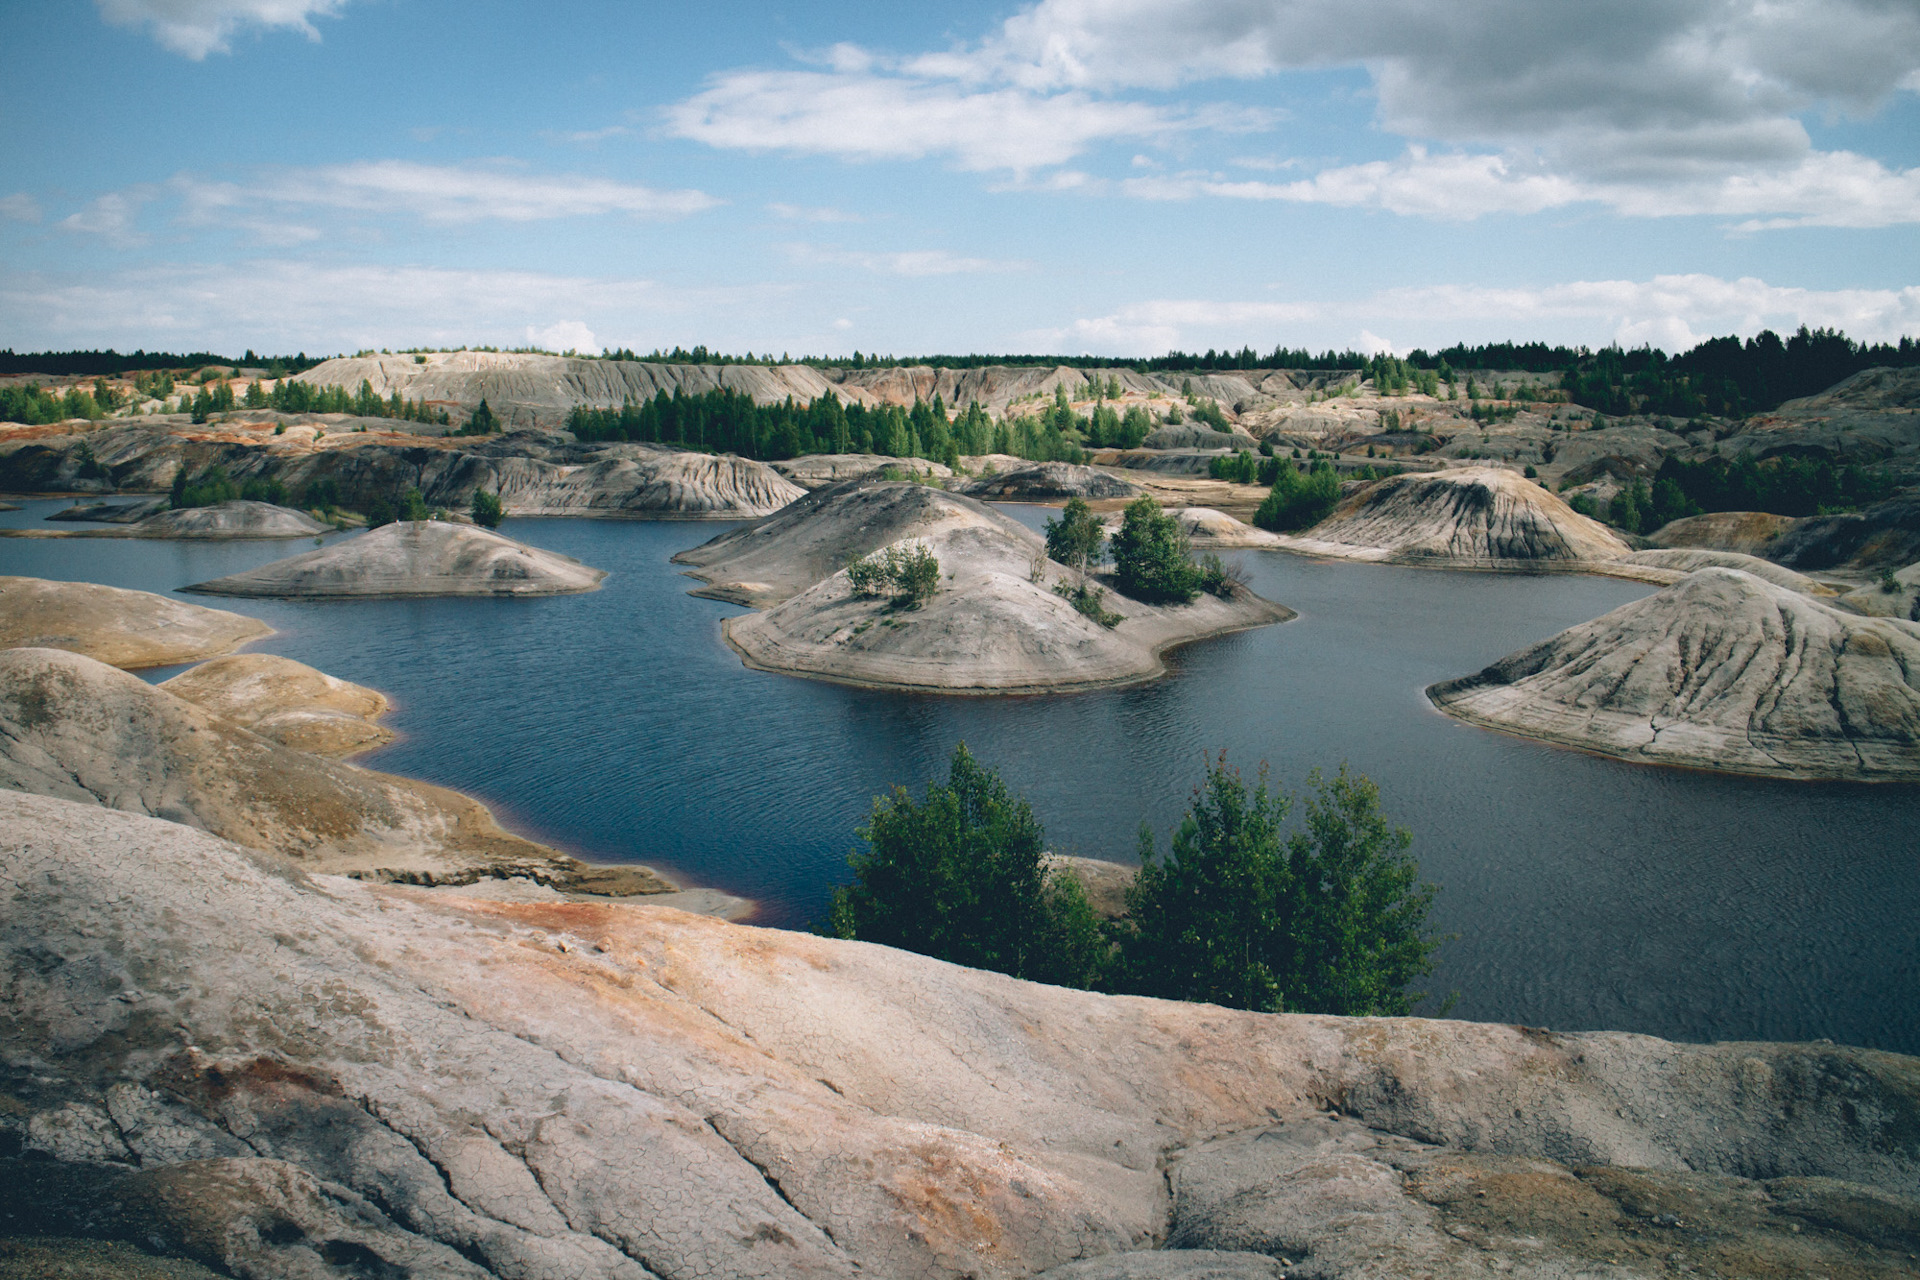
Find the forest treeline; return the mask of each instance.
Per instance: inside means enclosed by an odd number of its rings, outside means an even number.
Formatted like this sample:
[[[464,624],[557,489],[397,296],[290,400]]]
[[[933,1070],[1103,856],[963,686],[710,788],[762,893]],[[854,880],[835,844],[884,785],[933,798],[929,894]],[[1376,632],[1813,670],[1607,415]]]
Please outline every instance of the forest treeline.
[[[1433,352],[1418,348],[1393,363],[1428,375],[1495,370],[1560,375],[1560,384],[1574,403],[1616,416],[1635,413],[1690,418],[1706,415],[1737,417],[1772,409],[1784,401],[1816,393],[1863,369],[1880,366],[1907,367],[1920,364],[1920,343],[1908,336],[1895,343],[1857,343],[1839,330],[1800,328],[1785,338],[1768,329],[1751,338],[1713,337],[1675,356],[1653,347],[1594,349],[1537,343],[1459,344]],[[668,364],[723,365],[799,364],[838,369],[913,367],[968,369],[996,366],[1134,370],[1141,373],[1197,373],[1284,369],[1366,374],[1382,360],[1378,353],[1291,348],[1181,351],[1135,360],[1079,355],[978,355],[884,356],[856,351],[850,357],[731,355],[699,345],[639,354],[625,347],[594,358]],[[324,357],[260,357],[250,350],[238,360],[203,352],[184,355],[145,352],[79,351],[18,354],[0,350],[0,376],[116,377],[147,370],[199,369],[209,365],[265,368],[269,378],[282,378],[319,364]]]

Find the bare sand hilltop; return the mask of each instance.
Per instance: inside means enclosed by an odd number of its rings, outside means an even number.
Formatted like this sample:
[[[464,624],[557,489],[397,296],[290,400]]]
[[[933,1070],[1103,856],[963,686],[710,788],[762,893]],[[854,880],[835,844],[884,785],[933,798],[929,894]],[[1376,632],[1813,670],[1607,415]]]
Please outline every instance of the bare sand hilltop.
[[[726,638],[751,666],[869,686],[960,693],[1006,693],[1068,690],[1144,680],[1164,673],[1159,655],[1178,644],[1290,618],[1292,612],[1237,587],[1228,599],[1204,594],[1187,606],[1149,606],[1109,592],[1105,604],[1125,619],[1110,630],[1079,611],[1052,587],[1076,579],[1075,571],[1046,559],[1043,539],[979,501],[917,484],[867,481],[845,484],[813,493],[776,515],[674,557],[709,585],[697,592],[764,610],[725,623]],[[845,569],[849,562],[893,546],[925,547],[940,561],[938,590],[914,610],[858,594]]]
[[[523,903],[338,878],[170,821],[56,798],[0,792],[0,946],[17,958],[0,993],[5,1108],[0,1108],[0,1198],[19,1275],[228,1275],[260,1280],[728,1277],[949,1280],[1276,1280],[1279,1276],[1376,1277],[1910,1276],[1920,1233],[1920,1061],[1826,1044],[1677,1044],[1640,1036],[1423,1020],[1263,1014],[1046,987],[868,944],[729,924],[643,903]]]
[[[564,555],[533,548],[475,526],[435,521],[398,521],[329,547],[181,589],[199,593],[241,597],[352,598],[407,596],[540,596],[596,590],[607,574]]]
[[[1348,559],[1467,568],[1516,569],[1586,568],[1626,555],[1633,549],[1605,525],[1576,513],[1555,495],[1512,470],[1494,467],[1465,467],[1437,472],[1400,475],[1363,487],[1307,532],[1278,539],[1283,549]]]
[[[41,647],[68,650],[120,668],[138,669],[192,662],[230,652],[246,642],[272,634],[272,628],[255,619],[148,593],[93,584],[0,576],[0,648]]]
[[[1470,723],[1640,762],[1805,779],[1908,780],[1920,778],[1920,623],[1858,617],[1746,572],[1708,567],[1655,594],[1511,655],[1474,675],[1435,685],[1427,693],[1438,708]]]
[[[259,735],[304,752],[337,759],[392,742],[394,732],[376,723],[389,707],[387,698],[375,690],[336,678],[293,660],[271,654],[245,654],[214,658],[159,684],[159,688]]]

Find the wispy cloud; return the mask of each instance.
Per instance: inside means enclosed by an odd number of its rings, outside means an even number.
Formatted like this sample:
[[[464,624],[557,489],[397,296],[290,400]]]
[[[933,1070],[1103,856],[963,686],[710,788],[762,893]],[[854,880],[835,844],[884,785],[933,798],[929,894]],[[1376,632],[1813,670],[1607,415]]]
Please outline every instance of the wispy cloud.
[[[769,212],[784,220],[819,223],[858,223],[866,221],[863,216],[831,207],[811,207],[777,202],[766,205]]]
[[[1015,86],[977,90],[956,83],[860,70],[838,71],[739,71],[717,76],[704,91],[667,109],[668,132],[723,149],[782,150],[870,161],[944,157],[969,170],[1025,170],[1063,164],[1095,144],[1118,139],[1165,139],[1198,130],[1245,130],[1265,125],[1265,113],[1225,107],[1176,108],[1104,99],[1079,90],[1039,94]]]
[[[1031,262],[958,256],[945,250],[925,250],[884,252],[862,251],[800,243],[781,246],[792,261],[805,265],[822,265],[850,267],[880,274],[916,277],[1023,271],[1031,268]]]
[[[1813,153],[1789,169],[1725,175],[1653,189],[1638,183],[1577,180],[1546,169],[1538,159],[1457,153],[1432,155],[1415,146],[1395,160],[1329,168],[1309,177],[1285,183],[1230,178],[1206,172],[1132,178],[1120,184],[1126,194],[1149,200],[1186,200],[1200,197],[1374,208],[1398,214],[1462,221],[1492,214],[1523,214],[1587,203],[1637,217],[1708,215],[1745,218],[1734,229],[1751,231],[1793,226],[1876,227],[1920,222],[1920,169],[1891,170],[1873,159],[1846,152]]]
[[[0,278],[0,326],[28,349],[171,343],[193,349],[349,349],[426,343],[519,345],[538,332],[546,346],[593,347],[601,333],[639,349],[681,341],[687,329],[752,331],[746,323],[781,305],[787,289],[770,284],[687,290],[644,279],[562,275],[534,272],[315,262],[267,258],[226,264],[165,264],[60,281],[16,274]]]
[[[133,248],[147,243],[148,237],[137,229],[136,224],[142,206],[154,198],[156,190],[149,186],[141,186],[99,197],[84,209],[61,220],[60,227],[71,232],[99,237],[114,248]]]
[[[41,220],[43,213],[40,204],[30,196],[22,193],[0,197],[0,217],[10,221],[36,223]]]
[[[310,19],[337,13],[347,0],[96,0],[104,19],[117,25],[146,26],[163,46],[198,62],[209,54],[230,52],[230,37],[238,30],[248,27],[293,30],[317,41],[320,35]]]
[[[1028,335],[1036,349],[1079,350],[1132,354],[1208,346],[1273,345],[1281,341],[1324,343],[1324,334],[1346,331],[1355,343],[1386,343],[1374,333],[1417,329],[1442,341],[1465,335],[1538,337],[1549,332],[1571,333],[1570,341],[1650,342],[1672,351],[1692,346],[1706,336],[1731,332],[1750,335],[1768,326],[1785,332],[1801,325],[1839,328],[1862,340],[1892,340],[1920,329],[1920,288],[1818,290],[1774,285],[1752,276],[1730,280],[1702,273],[1629,280],[1578,281],[1526,288],[1443,285],[1390,289],[1357,299],[1324,302],[1179,299],[1148,300]]]

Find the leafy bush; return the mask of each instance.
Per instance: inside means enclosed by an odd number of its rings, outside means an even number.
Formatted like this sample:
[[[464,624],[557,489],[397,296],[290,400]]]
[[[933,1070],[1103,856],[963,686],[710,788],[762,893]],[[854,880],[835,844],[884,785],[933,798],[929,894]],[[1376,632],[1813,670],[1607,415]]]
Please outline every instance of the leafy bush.
[[[1200,558],[1198,565],[1201,589],[1222,599],[1231,599],[1237,587],[1246,583],[1246,573],[1244,567],[1236,562],[1224,562],[1217,553],[1209,552]]]
[[[1340,496],[1339,480],[1330,462],[1320,459],[1314,461],[1309,472],[1304,476],[1291,464],[1278,466],[1269,493],[1254,515],[1253,522],[1257,527],[1276,532],[1291,532],[1306,529],[1326,518],[1337,504]]]
[[[1403,1015],[1424,995],[1407,986],[1431,971],[1439,939],[1426,930],[1435,887],[1420,880],[1407,831],[1389,826],[1380,810],[1378,788],[1344,766],[1331,782],[1310,774],[1304,828],[1283,840],[1280,825],[1291,809],[1290,797],[1269,791],[1264,770],[1252,791],[1222,757],[1208,764],[1206,778],[1162,862],[1150,829],[1141,828],[1141,869],[1130,891],[1112,985],[1119,990],[1239,1008],[1359,1015]]]
[[[929,548],[920,542],[909,545],[896,544],[866,557],[858,558],[848,564],[847,573],[855,594],[864,597],[876,597],[890,594],[894,603],[900,607],[917,608],[937,590],[940,572],[938,561]]]
[[[1098,561],[1105,542],[1105,529],[1085,501],[1076,497],[1069,500],[1060,518],[1047,520],[1045,527],[1047,556],[1060,563],[1072,566],[1084,573],[1089,563]]]
[[[476,487],[472,497],[470,515],[476,524],[487,529],[497,528],[504,516],[503,505],[498,495]]]
[[[867,823],[856,831],[867,847],[849,858],[855,882],[834,892],[824,932],[832,936],[880,943],[962,964],[1061,985],[1092,987],[1099,979],[1108,949],[1081,886],[1071,876],[1046,872],[1043,832],[1027,801],[1011,797],[996,772],[978,765],[962,742],[952,754],[947,783],[929,782],[919,802],[902,786],[875,800]]]
[[[1125,617],[1104,608],[1105,589],[1094,585],[1083,579],[1072,581],[1063,579],[1055,583],[1052,590],[1073,605],[1077,611],[1098,623],[1105,628],[1112,629]]]
[[[1254,484],[1263,470],[1262,462],[1250,451],[1243,451],[1215,457],[1209,463],[1210,478],[1243,484]]]
[[[1188,603],[1199,593],[1201,572],[1190,560],[1188,539],[1174,518],[1165,514],[1153,498],[1144,495],[1127,505],[1120,530],[1112,537],[1111,548],[1118,586],[1125,594],[1147,603]]]

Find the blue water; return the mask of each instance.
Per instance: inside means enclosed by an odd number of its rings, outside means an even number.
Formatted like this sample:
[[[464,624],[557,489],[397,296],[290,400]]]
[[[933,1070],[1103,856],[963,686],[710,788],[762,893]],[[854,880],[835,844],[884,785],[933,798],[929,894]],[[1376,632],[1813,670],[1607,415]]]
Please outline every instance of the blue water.
[[[1818,1038],[1920,1052],[1920,787],[1790,783],[1630,765],[1463,726],[1432,711],[1420,690],[1646,593],[1642,584],[1578,576],[1512,577],[1319,562],[1272,553],[1239,553],[1259,593],[1299,610],[1297,621],[1193,646],[1172,655],[1170,678],[1147,686],[1067,697],[968,699],[869,692],[744,669],[720,639],[720,621],[741,609],[694,598],[668,556],[723,531],[726,525],[511,519],[502,531],[612,572],[601,592],[542,600],[202,601],[262,617],[279,631],[258,645],[388,693],[400,741],[361,762],[478,794],[514,829],[593,859],[640,861],[759,900],[761,922],[798,927],[819,914],[874,795],[893,782],[920,786],[962,739],[1032,802],[1056,849],[1130,861],[1142,820],[1165,842],[1212,750],[1248,768],[1267,760],[1277,780],[1298,791],[1308,770],[1347,761],[1379,782],[1391,817],[1412,829],[1424,874],[1441,885],[1434,920],[1452,934],[1430,987],[1460,993],[1455,1016],[1575,1029],[1618,1028],[1689,1040]],[[305,541],[227,543],[0,539],[0,571],[164,591],[309,549]],[[61,502],[35,501],[0,524],[35,525]],[[1008,508],[1031,523],[1045,512]]]

